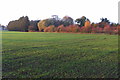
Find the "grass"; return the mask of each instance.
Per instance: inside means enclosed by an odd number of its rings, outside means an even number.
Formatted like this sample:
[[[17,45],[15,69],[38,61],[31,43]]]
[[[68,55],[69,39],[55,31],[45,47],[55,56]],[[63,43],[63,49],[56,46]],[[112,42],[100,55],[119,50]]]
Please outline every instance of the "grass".
[[[2,62],[3,72],[2,74],[3,78],[52,78],[50,77],[57,78],[118,78],[118,36],[116,35],[96,34],[83,34],[63,33],[57,33],[27,32],[3,32],[2,35],[3,36],[2,41],[3,42],[2,47],[3,45],[2,54]]]

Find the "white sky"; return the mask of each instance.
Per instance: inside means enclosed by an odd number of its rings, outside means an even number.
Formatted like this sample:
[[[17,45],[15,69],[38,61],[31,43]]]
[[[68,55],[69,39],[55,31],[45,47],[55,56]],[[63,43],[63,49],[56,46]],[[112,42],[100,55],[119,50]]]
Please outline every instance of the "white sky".
[[[5,25],[6,25],[10,22],[9,21],[15,20],[22,16],[28,16],[30,20],[44,19],[47,18],[51,17],[51,15],[57,15],[61,18],[67,15],[73,18],[74,19],[82,17],[80,16],[85,16],[91,20],[91,22],[99,22],[101,17],[106,18],[107,18],[112,22],[118,23],[118,1],[120,0],[0,0],[0,24]]]

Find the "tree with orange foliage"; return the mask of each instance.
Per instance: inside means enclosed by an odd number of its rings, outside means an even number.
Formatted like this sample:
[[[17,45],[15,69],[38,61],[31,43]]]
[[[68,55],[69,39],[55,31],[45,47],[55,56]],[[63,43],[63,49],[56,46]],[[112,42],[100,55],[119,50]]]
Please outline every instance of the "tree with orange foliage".
[[[78,25],[70,25],[66,27],[68,33],[69,32],[79,32],[80,29]]]
[[[64,25],[61,25],[57,27],[57,32],[65,32],[65,29]]]
[[[51,25],[49,26],[45,28],[44,27],[44,32],[54,32],[55,30],[55,26],[53,25]]]
[[[85,27],[90,27],[91,23],[89,19],[88,18],[85,22]]]

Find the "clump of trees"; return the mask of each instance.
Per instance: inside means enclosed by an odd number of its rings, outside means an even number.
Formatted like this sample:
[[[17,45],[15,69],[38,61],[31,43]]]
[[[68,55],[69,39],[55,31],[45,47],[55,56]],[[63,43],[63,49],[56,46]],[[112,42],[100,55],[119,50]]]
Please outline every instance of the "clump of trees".
[[[37,25],[40,20],[32,20],[30,21],[28,17],[28,16],[23,17],[25,16],[21,17],[17,20],[11,21],[8,23],[7,29],[10,31],[19,31],[26,32],[31,31],[29,32],[33,31],[31,32],[35,31],[39,31],[38,26]]]
[[[42,20],[38,23],[39,31],[42,31],[43,32],[45,28],[50,26],[53,25],[55,26],[53,27],[59,27],[57,26],[63,25],[65,27],[73,24],[73,19],[71,17],[67,16],[64,16],[61,20],[57,15],[53,15],[52,18],[50,18]]]
[[[27,16],[23,17],[25,16],[21,17],[17,20],[13,21],[10,21],[7,27],[8,30],[11,31],[28,31],[28,27],[30,23],[29,20],[29,18]]]
[[[68,16],[64,16],[61,20],[57,15],[53,15],[51,16],[53,17],[42,20],[31,20],[31,22],[27,16],[23,17],[21,17],[17,20],[13,21],[10,21],[7,27],[8,30],[11,31],[26,31],[33,32],[37,31],[42,32],[73,32],[88,33],[100,33],[115,34],[120,34],[119,32],[120,28],[120,24],[116,23],[118,24],[110,22],[107,18],[102,18],[100,19],[101,21],[97,23],[91,23],[91,21],[87,18],[84,16],[83,16],[79,18],[77,18],[74,22],[73,18],[72,18]]]

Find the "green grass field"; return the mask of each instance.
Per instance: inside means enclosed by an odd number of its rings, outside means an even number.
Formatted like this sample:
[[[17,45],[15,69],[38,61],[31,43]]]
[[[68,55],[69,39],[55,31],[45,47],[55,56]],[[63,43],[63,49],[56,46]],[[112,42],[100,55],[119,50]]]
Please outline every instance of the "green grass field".
[[[2,54],[2,64],[3,72],[2,74],[3,78],[52,78],[50,77],[57,78],[107,78],[117,78],[118,76],[118,37],[117,35],[97,34],[84,34],[64,33],[57,33],[27,32],[3,32],[2,35],[3,36],[2,41],[3,42],[2,47],[3,45]]]

